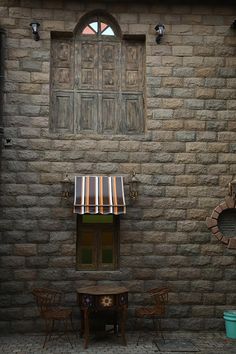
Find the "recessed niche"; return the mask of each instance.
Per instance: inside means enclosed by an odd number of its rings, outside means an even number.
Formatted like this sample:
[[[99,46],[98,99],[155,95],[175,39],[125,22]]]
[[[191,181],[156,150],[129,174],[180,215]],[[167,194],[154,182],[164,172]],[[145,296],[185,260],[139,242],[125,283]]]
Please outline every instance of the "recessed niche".
[[[221,233],[225,236],[231,238],[231,237],[235,237],[236,239],[236,209],[227,209],[221,212],[218,219],[218,226]]]
[[[221,242],[229,248],[232,249],[236,249],[236,199],[230,196],[225,197],[225,201],[216,206],[211,215],[211,216],[206,218],[206,223],[208,228],[212,233],[217,240]]]

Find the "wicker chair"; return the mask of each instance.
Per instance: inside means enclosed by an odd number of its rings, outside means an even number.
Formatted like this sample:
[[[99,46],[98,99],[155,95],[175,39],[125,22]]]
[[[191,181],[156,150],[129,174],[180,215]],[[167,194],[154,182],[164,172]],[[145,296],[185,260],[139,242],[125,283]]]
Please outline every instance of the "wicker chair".
[[[166,306],[168,302],[168,297],[169,289],[167,288],[155,288],[147,291],[147,293],[151,296],[154,301],[154,305],[153,306],[141,307],[136,309],[135,314],[136,319],[135,328],[136,326],[138,317],[143,319],[146,318],[152,319],[153,323],[153,327],[155,332],[155,336],[157,336],[159,332],[160,333],[162,337],[163,340],[165,341],[161,326],[161,318],[165,315],[166,311]],[[141,331],[140,329],[139,334],[137,341],[137,346],[139,343],[139,341],[141,337]]]
[[[62,300],[63,293],[59,291],[51,289],[43,288],[35,288],[31,291],[36,300],[37,305],[39,310],[40,316],[45,322],[45,338],[44,342],[43,347],[45,347],[47,341],[48,341],[52,338],[52,334],[57,330],[59,330],[55,328],[55,323],[57,320],[59,327],[61,323],[62,328],[62,332],[59,332],[59,337],[64,335],[71,345],[72,345],[68,332],[68,324],[70,321],[71,329],[75,332],[72,321],[72,309],[60,307]]]

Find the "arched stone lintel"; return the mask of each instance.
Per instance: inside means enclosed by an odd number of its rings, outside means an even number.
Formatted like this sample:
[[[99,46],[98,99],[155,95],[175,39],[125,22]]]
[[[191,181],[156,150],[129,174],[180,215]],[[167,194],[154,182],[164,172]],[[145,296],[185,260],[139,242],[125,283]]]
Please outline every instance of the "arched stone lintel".
[[[225,210],[229,209],[233,209],[236,207],[234,198],[230,197],[232,196],[227,196],[224,202],[220,203],[213,211],[211,215],[211,216],[206,218],[206,224],[208,228],[217,239],[219,241],[228,246],[227,247],[227,248],[232,249],[236,249],[236,239],[234,238],[230,238],[223,235],[220,231],[218,225],[218,220],[221,213]]]

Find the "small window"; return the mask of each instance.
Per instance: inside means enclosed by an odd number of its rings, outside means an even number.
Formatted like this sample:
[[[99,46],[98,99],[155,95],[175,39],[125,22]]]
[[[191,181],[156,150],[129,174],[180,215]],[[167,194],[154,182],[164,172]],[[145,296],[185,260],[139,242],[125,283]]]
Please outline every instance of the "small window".
[[[112,215],[78,215],[77,224],[77,270],[115,270],[118,266],[118,256],[119,234],[119,217]]]
[[[88,25],[84,26],[86,27],[82,30],[82,34],[85,35],[102,35],[115,36],[114,32],[110,25],[106,24],[108,23],[101,22],[100,20],[89,23]]]

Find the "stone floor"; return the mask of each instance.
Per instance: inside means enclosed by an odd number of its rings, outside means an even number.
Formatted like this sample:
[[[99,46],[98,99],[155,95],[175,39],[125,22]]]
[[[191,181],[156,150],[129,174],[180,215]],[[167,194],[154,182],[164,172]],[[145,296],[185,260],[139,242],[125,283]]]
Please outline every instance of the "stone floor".
[[[53,340],[47,343],[46,347],[43,350],[43,343],[44,337],[38,334],[32,335],[20,335],[20,334],[4,336],[0,336],[0,353],[3,354],[53,354],[108,354],[149,354],[153,353],[174,354],[196,353],[201,354],[236,354],[236,340],[226,338],[224,333],[220,332],[214,333],[177,332],[165,333],[165,343],[160,337],[153,341],[153,336],[151,332],[147,334],[143,333],[138,346],[137,345],[138,332],[127,332],[127,346],[122,345],[119,337],[108,335],[104,338],[96,338],[91,339],[88,350],[83,348],[83,341],[81,338],[71,337],[73,345],[73,347],[62,338]]]

